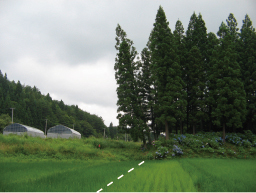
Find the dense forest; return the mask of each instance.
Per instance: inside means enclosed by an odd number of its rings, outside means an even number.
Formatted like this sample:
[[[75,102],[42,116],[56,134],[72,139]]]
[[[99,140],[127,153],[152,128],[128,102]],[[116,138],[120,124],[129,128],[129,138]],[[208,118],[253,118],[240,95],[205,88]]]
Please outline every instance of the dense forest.
[[[246,13],[240,32],[237,26],[237,21],[231,12],[226,21],[221,23],[217,34],[212,32],[208,33],[202,15],[193,13],[190,19],[186,33],[180,20],[177,21],[173,33],[170,28],[163,8],[160,5],[146,46],[139,55],[132,40],[128,39],[125,32],[118,23],[116,30],[116,47],[117,53],[115,63],[115,77],[117,82],[118,110],[119,127],[128,130],[134,140],[141,139],[145,143],[147,137],[150,142],[150,133],[153,132],[156,138],[161,131],[166,133],[167,140],[170,133],[189,133],[217,131],[223,132],[223,141],[227,132],[242,132],[246,129],[256,133],[256,32],[248,15]]]
[[[82,110],[76,105],[66,105],[63,101],[53,100],[48,92],[46,96],[41,93],[38,88],[34,87],[21,85],[20,80],[16,83],[13,81],[8,81],[7,74],[3,75],[0,69],[0,129],[2,133],[3,128],[11,123],[12,111],[10,108],[14,108],[14,114],[13,121],[17,123],[23,124],[37,128],[45,132],[46,120],[47,118],[47,129],[53,126],[60,124],[64,125],[68,127],[73,128],[79,132],[80,132],[83,137],[87,137],[92,135],[98,137],[103,136],[104,132],[104,127],[108,136],[109,132],[108,127],[105,126],[102,118],[95,115]]]

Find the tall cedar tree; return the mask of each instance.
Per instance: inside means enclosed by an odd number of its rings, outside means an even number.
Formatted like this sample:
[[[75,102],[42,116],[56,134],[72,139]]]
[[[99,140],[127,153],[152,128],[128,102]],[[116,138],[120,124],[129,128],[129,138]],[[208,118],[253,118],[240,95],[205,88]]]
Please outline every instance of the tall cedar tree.
[[[148,48],[144,48],[141,53],[141,61],[138,62],[138,72],[137,79],[138,84],[137,85],[139,92],[139,99],[141,107],[142,107],[143,115],[142,119],[143,119],[145,123],[151,122],[151,131],[155,133],[154,121],[154,117],[153,106],[154,102],[153,99],[154,99],[152,91],[152,87],[153,83],[151,70],[150,68],[151,60],[151,56],[149,51]],[[149,128],[146,129],[148,135],[149,143],[151,143],[151,140]]]
[[[144,144],[146,143],[143,131],[145,129],[147,129],[147,125],[143,118],[143,111],[139,99],[136,77],[137,65],[135,61],[137,54],[136,48],[132,46],[133,42],[126,37],[126,34],[118,23],[116,30],[116,44],[115,48],[118,50],[117,56],[115,62],[115,77],[118,85],[117,90],[118,101],[117,102],[118,110],[117,108],[118,113],[119,125],[122,129],[126,128],[130,130],[131,136],[135,142],[140,138]]]
[[[212,73],[213,68],[212,67],[216,62],[217,58],[217,54],[212,54],[215,52],[213,52],[219,44],[219,40],[215,34],[211,32],[209,32],[207,38],[207,54],[206,61],[207,65],[206,78],[207,76],[206,83],[206,89],[205,96],[207,109],[208,117],[208,123],[207,125],[208,131],[212,131],[213,130],[213,126],[212,111],[215,105],[215,103],[214,96],[212,91],[216,89],[215,79],[211,80],[212,76],[211,76],[213,72]]]
[[[242,71],[242,77],[246,94],[246,106],[247,112],[246,117],[246,121],[243,128],[250,129],[256,128],[256,79],[255,81],[256,73],[256,37],[255,28],[253,28],[252,23],[248,15],[246,15],[241,29],[239,45],[238,47],[240,48],[239,53],[239,63],[241,67]]]
[[[212,113],[213,117],[215,118],[214,123],[219,126],[223,126],[223,142],[225,142],[225,132],[226,126],[231,127],[237,128],[242,127],[242,123],[245,117],[246,109],[246,104],[245,93],[243,83],[240,78],[241,74],[239,65],[237,61],[237,54],[235,50],[237,41],[237,36],[236,21],[233,15],[234,14],[230,14],[227,21],[228,26],[222,23],[217,34],[220,38],[220,45],[217,50],[218,58],[212,69],[213,74],[212,75],[216,82],[216,86],[214,92],[214,94],[216,105]]]
[[[193,129],[193,134],[195,134],[196,126],[198,122],[199,124],[204,114],[203,112],[204,104],[204,96],[205,82],[201,81],[204,79],[204,73],[202,56],[197,46],[195,46],[189,51],[188,58],[187,69],[189,72],[187,76],[188,82],[189,91],[188,94],[190,98],[189,101],[190,108],[189,119],[191,122]]]
[[[175,52],[174,40],[166,18],[165,13],[162,7],[160,6],[157,13],[153,29],[150,36],[150,42],[149,46],[152,56],[151,55],[152,63],[152,76],[155,81],[155,87],[157,102],[155,105],[155,109],[160,115],[156,120],[166,125],[165,126],[166,139],[169,139],[169,122],[173,128],[175,125],[178,117],[182,116],[182,112],[181,107],[183,103],[184,105],[183,99],[184,95],[183,88],[183,82],[181,78],[181,69],[179,64],[179,60]]]
[[[186,86],[185,81],[184,83],[185,77],[185,64],[186,60],[185,55],[185,41],[184,43],[185,37],[184,32],[184,28],[181,21],[179,20],[178,20],[175,25],[175,29],[173,33],[175,46],[176,48],[176,54],[179,58],[179,64],[182,70],[182,75],[181,75],[183,82],[183,103],[180,108],[181,108],[182,114],[179,119],[180,133],[181,135],[183,132],[183,121],[184,121],[186,116],[185,109],[187,105],[186,95],[187,93],[185,92]],[[176,129],[176,134],[178,134],[177,130]]]
[[[185,52],[186,57],[185,74],[184,80],[187,86],[186,91],[187,89],[187,129],[191,124],[193,128],[193,134],[195,134],[195,128],[197,124],[200,124],[202,131],[203,127],[203,121],[207,121],[206,105],[204,93],[206,93],[206,73],[207,69],[206,60],[207,54],[206,50],[207,44],[207,31],[204,20],[203,21],[202,16],[200,13],[197,18],[196,13],[192,13],[186,34],[185,42],[186,46],[186,54]],[[196,111],[200,111],[200,116],[197,115],[199,112],[195,114]],[[197,69],[190,67],[196,65]],[[200,100],[200,102],[195,102],[196,100]],[[194,81],[196,78],[199,82]],[[198,64],[193,64],[194,61]],[[200,77],[198,80],[198,74]],[[196,86],[200,85],[200,87]]]

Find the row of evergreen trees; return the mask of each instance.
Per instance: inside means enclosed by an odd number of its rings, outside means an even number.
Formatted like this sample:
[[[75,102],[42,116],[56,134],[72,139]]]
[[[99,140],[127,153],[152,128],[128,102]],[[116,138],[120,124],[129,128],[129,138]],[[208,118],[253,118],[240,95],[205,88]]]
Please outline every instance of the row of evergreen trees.
[[[213,32],[208,33],[202,15],[192,14],[186,33],[180,20],[177,21],[173,33],[171,30],[164,11],[160,5],[146,47],[142,51],[139,57],[135,47],[119,24],[116,29],[116,46],[117,54],[115,64],[115,77],[117,82],[118,110],[119,127],[128,129],[135,140],[139,138],[145,142],[145,135],[149,137],[150,130],[154,132],[157,137],[161,131],[165,131],[168,140],[169,133],[179,129],[181,133],[187,132],[195,134],[196,131],[224,131],[237,132],[248,130],[256,131],[256,80],[256,34],[249,16],[245,16],[241,30],[237,29],[237,22],[232,12],[228,17],[226,23],[222,22],[216,36]]]
[[[20,81],[16,82],[7,80],[7,74],[3,75],[0,69],[0,131],[11,122],[12,112],[10,108],[14,108],[14,122],[23,124],[31,126],[39,129],[45,132],[46,120],[47,118],[47,128],[60,124],[64,125],[68,127],[73,128],[74,123],[74,129],[81,133],[82,136],[87,137],[91,135],[98,136],[102,136],[104,132],[105,127],[107,135],[108,133],[108,128],[106,127],[102,118],[82,110],[76,105],[66,105],[63,101],[53,100],[49,94],[49,92],[46,96],[41,93],[38,88],[34,87],[27,86],[21,85]]]

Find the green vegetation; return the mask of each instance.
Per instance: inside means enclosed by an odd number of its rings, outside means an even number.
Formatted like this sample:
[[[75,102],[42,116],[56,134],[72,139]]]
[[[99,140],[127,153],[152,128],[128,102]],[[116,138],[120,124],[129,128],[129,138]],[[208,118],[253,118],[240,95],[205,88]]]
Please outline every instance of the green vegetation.
[[[256,158],[256,136],[249,131],[248,130],[245,134],[227,133],[226,138],[226,143],[224,144],[221,137],[222,133],[213,133],[215,132],[194,135],[190,134],[182,135],[172,135],[170,139],[166,140],[161,136],[158,141],[153,141],[153,145],[147,144],[146,147],[139,142],[126,142],[123,140],[115,140],[91,137],[79,139],[45,138],[46,139],[32,137],[26,135],[22,136],[16,135],[4,135],[0,134],[0,157],[19,157],[23,159],[50,159],[65,160],[69,159],[78,160],[107,160],[111,161],[142,160],[165,159],[163,158],[174,159],[177,157],[189,158],[198,157],[203,157],[208,158],[212,157],[219,158]]]
[[[184,159],[160,161],[147,161],[139,167],[138,165],[139,161],[110,162],[106,161],[50,161],[18,161],[4,159],[0,161],[0,168],[1,172],[0,181],[0,191],[33,192],[95,192],[102,188],[102,192],[187,192],[201,191],[206,192],[255,192],[256,188],[255,181],[255,176],[256,168],[255,159],[248,160],[214,159],[197,158],[195,159]],[[131,168],[135,169],[129,173],[128,172]],[[123,178],[116,179],[123,174]],[[112,182],[114,183],[109,186],[106,185]]]
[[[197,191],[197,188],[194,186],[193,181],[188,173],[183,169],[181,164],[177,161],[165,161],[161,162],[153,161],[148,161],[139,167],[135,167],[134,171],[133,171],[126,175],[121,179],[119,180],[114,180],[112,185],[103,189],[103,191],[112,192],[190,192]]]
[[[27,136],[9,135],[4,135],[0,134],[0,157],[20,157],[20,159],[48,159],[65,160],[69,159],[80,160],[117,160],[115,161],[124,160],[138,160],[143,158],[144,152],[141,151],[139,143],[128,142],[115,140],[105,140],[101,138],[95,138],[93,137],[80,139],[68,139],[56,138],[58,139],[48,138],[44,139]],[[100,143],[100,148],[98,147]]]
[[[118,25],[116,29],[117,51],[115,67],[117,84],[118,108],[120,127],[125,128],[131,133],[134,141],[139,138],[146,144],[146,139],[151,142],[150,132],[154,131],[154,139],[158,139],[160,133],[165,131],[167,141],[174,130],[176,134],[223,131],[222,138],[225,144],[225,133],[242,132],[249,129],[255,134],[256,118],[255,72],[256,66],[256,32],[248,15],[246,15],[240,33],[234,16],[231,12],[225,22],[222,22],[217,33],[207,33],[206,25],[201,14],[192,13],[186,33],[182,24],[178,19],[173,33],[170,28],[163,7],[159,6],[153,26],[146,46],[141,53],[141,58],[137,57],[137,53],[132,41],[126,38],[126,32]]]
[[[1,174],[0,187],[0,191],[35,192],[82,192],[96,192],[103,185],[109,183],[109,180],[117,177],[121,172],[125,172],[138,162],[119,162],[95,161],[81,161],[39,161],[35,162],[27,161],[23,161],[19,162],[15,161],[1,161],[1,170]],[[13,172],[13,171],[15,171],[15,176]]]
[[[82,110],[76,105],[67,105],[62,101],[52,100],[52,99],[49,93],[46,95],[41,94],[38,88],[26,85],[22,85],[19,81],[16,83],[7,79],[7,74],[3,75],[0,69],[0,133],[2,133],[4,128],[11,123],[11,119],[12,113],[10,108],[15,108],[14,113],[14,122],[34,127],[39,129],[45,132],[45,127],[46,123],[45,119],[47,119],[47,128],[60,124],[64,125],[68,127],[73,128],[73,124],[75,124],[75,130],[81,133],[82,136],[87,137],[92,136],[101,137],[104,132],[104,127],[107,135],[109,135],[109,130],[104,124],[104,122],[102,118]]]
[[[203,159],[197,158],[199,159],[182,159],[178,160],[182,167],[190,176],[193,181],[193,184],[197,187],[197,191],[210,192],[255,192],[256,190],[255,178],[256,166],[256,160],[254,159],[247,160],[227,159]]]
[[[103,187],[103,191],[113,192],[132,191],[130,192],[147,191],[167,191],[171,192],[176,191],[180,192],[185,191],[208,191],[212,192],[217,191],[250,191],[254,192],[256,189],[254,181],[256,169],[256,136],[249,131],[244,134],[230,133],[226,134],[226,142],[224,145],[221,137],[222,133],[214,133],[214,132],[201,134],[171,135],[170,139],[166,140],[162,137],[146,147],[139,142],[127,142],[120,140],[105,139],[92,137],[79,139],[45,138],[45,139],[37,137],[13,135],[4,135],[0,134],[0,191],[51,192],[51,191],[62,192],[73,192],[86,191],[95,192]],[[137,166],[142,160],[146,162],[140,166]],[[120,175],[124,175],[121,179],[117,179]],[[129,173],[128,172],[131,168],[135,169]],[[113,181],[111,186],[106,185]]]

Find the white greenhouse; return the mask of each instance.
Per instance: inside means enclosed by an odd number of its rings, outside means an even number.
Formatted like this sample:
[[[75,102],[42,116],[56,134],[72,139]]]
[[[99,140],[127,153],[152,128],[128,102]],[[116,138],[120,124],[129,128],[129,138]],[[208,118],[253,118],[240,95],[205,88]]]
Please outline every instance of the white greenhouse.
[[[3,135],[13,134],[22,135],[26,134],[34,137],[38,137],[45,138],[44,132],[38,129],[28,126],[17,123],[13,123],[15,124],[8,125],[8,126],[4,128],[3,133]]]
[[[72,129],[62,125],[56,125],[56,126],[49,128],[49,130],[47,132],[47,137],[56,138],[79,138],[79,139],[81,138],[81,134],[78,132]]]

